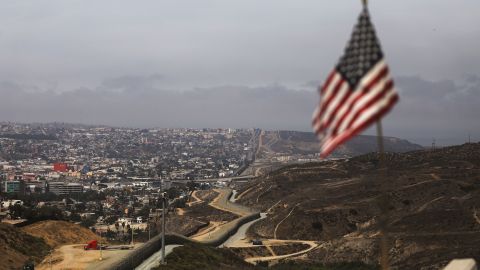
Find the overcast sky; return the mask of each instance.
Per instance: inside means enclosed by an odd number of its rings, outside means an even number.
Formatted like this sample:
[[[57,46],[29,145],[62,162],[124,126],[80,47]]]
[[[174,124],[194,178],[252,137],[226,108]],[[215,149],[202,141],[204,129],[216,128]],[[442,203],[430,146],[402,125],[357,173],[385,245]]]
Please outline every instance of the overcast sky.
[[[60,121],[142,127],[255,127],[271,129],[311,130],[310,116],[319,98],[314,87],[323,81],[340,56],[361,8],[360,0],[340,1],[225,0],[127,1],[75,1],[71,0],[45,1],[5,1],[0,1],[0,121],[43,122]],[[480,97],[480,29],[480,1],[476,0],[370,0],[370,10],[388,62],[395,77],[402,101],[385,120],[385,133],[426,144],[434,137],[441,144],[463,143],[470,133],[474,140],[480,140]]]

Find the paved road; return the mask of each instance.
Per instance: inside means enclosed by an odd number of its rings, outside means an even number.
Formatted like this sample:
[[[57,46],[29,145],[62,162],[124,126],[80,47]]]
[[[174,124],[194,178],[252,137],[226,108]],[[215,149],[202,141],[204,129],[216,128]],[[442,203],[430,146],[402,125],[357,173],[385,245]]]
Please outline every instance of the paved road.
[[[229,195],[231,190],[229,189],[216,189],[215,191],[219,193],[219,194],[209,205],[220,210],[233,213],[241,217],[255,213],[250,208],[237,204],[233,203],[228,200]],[[217,238],[217,235],[221,235],[225,233],[225,231],[230,230],[233,225],[235,220],[217,225],[207,234],[203,234],[194,236],[193,239],[201,242],[203,241],[207,241],[211,239]]]
[[[262,219],[266,218],[266,213],[261,213],[261,217],[252,221],[249,222],[242,225],[235,234],[231,236],[228,240],[223,243],[220,247],[227,247],[238,246],[239,242],[246,241],[246,233],[249,228],[255,223]]]
[[[231,202],[235,202],[236,201],[237,191],[238,190],[233,190],[232,192],[232,196],[231,196],[229,201]]]
[[[255,211],[249,208],[239,204],[233,203],[228,200],[228,194],[229,196],[231,190],[229,189],[216,189],[216,190],[219,194],[209,205],[220,210],[230,212],[240,216],[246,216],[255,213]]]
[[[135,268],[135,270],[149,270],[160,265],[158,264],[160,263],[162,250],[159,250],[159,251],[155,253],[150,257],[142,263],[142,264]],[[166,245],[165,248],[165,254],[166,256],[172,252],[174,248],[181,246],[182,245]]]

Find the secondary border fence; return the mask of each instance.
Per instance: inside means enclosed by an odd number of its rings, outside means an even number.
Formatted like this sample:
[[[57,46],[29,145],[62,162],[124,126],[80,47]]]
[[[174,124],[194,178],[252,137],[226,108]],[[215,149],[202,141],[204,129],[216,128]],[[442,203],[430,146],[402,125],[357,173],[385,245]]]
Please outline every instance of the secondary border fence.
[[[165,244],[170,245],[174,244],[183,245],[186,243],[194,243],[217,247],[222,244],[238,231],[239,227],[246,223],[254,220],[260,218],[260,213],[244,206],[229,202],[228,200],[232,194],[232,192],[226,196],[228,204],[243,210],[250,210],[251,214],[238,218],[224,225],[222,234],[220,233],[205,241],[200,242],[175,233],[166,234],[165,239]],[[154,237],[140,247],[131,252],[125,257],[111,265],[110,269],[121,270],[129,270],[134,269],[156,252],[161,249],[161,234]]]

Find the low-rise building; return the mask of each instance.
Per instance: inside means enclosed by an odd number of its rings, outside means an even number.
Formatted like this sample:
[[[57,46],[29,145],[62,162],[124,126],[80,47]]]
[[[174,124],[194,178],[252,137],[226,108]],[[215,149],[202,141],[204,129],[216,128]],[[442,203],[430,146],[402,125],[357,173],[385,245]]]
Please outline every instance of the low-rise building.
[[[11,181],[5,181],[3,184],[3,191],[6,193],[15,193],[24,194],[25,192],[25,182],[22,180],[15,180]]]
[[[84,188],[82,184],[76,183],[55,182],[49,182],[48,184],[47,182],[48,191],[54,193],[58,195],[63,195],[75,193],[82,193]]]

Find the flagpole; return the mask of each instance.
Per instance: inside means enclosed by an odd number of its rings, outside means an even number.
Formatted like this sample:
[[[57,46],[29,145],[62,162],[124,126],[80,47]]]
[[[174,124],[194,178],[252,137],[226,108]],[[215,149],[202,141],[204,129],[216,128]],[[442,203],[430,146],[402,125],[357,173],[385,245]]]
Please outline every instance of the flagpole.
[[[387,194],[385,187],[385,171],[386,169],[384,148],[383,133],[381,119],[379,119],[376,124],[377,132],[377,139],[379,155],[379,175],[381,194],[378,202],[380,210],[379,224],[380,236],[380,261],[382,270],[389,270],[389,252],[387,224],[388,222],[388,212],[389,202]],[[362,0],[365,2],[367,0]]]
[[[378,201],[380,210],[379,224],[380,238],[380,263],[383,270],[390,270],[389,261],[389,256],[388,233],[387,229],[388,221],[388,213],[389,201],[385,187],[385,180],[386,176],[385,171],[386,169],[384,148],[383,133],[381,119],[382,118],[378,119],[376,124],[377,134],[377,140],[379,155],[379,175],[381,193],[380,197]],[[368,0],[362,0],[363,9],[367,9]]]

